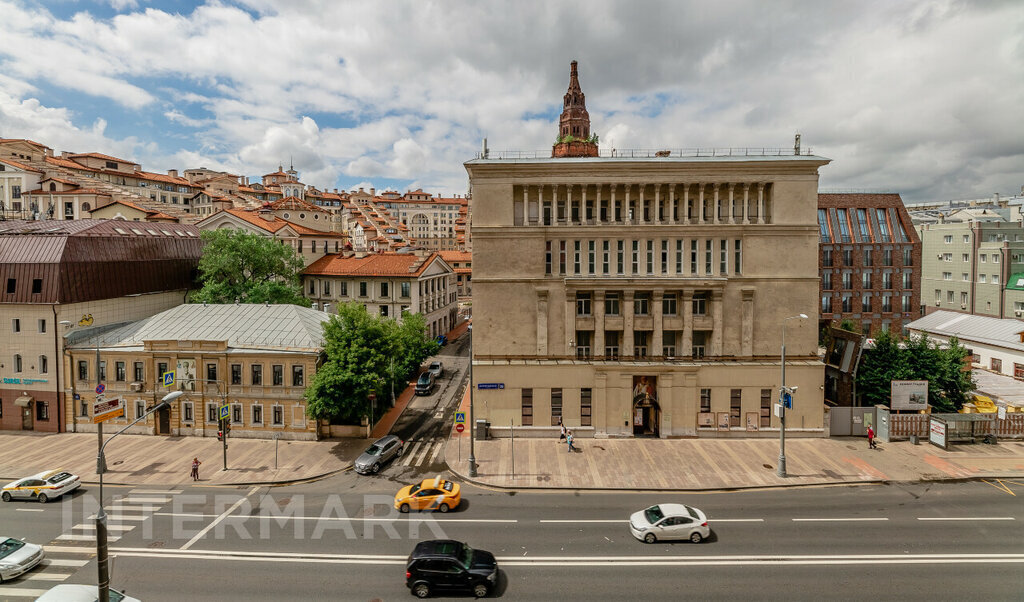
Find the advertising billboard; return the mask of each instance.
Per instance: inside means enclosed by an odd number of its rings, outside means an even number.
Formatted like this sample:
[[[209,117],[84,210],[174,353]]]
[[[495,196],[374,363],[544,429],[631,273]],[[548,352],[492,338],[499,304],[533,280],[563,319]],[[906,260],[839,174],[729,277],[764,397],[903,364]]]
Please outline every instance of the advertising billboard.
[[[891,380],[891,399],[890,408],[893,410],[925,410],[928,406],[928,381],[924,380]]]

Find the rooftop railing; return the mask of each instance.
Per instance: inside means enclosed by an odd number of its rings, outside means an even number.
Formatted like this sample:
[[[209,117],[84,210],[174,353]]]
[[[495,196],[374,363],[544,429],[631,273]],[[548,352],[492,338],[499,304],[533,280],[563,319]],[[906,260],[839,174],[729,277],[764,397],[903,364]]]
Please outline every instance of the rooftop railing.
[[[762,148],[689,148],[667,149],[600,149],[598,156],[604,158],[653,158],[676,157],[757,157],[780,156],[813,156],[812,148],[802,149],[795,153],[793,148]],[[503,160],[532,159],[544,159],[551,158],[551,149],[526,151],[508,150],[498,151],[489,149],[486,153],[478,152],[474,158],[480,159]]]

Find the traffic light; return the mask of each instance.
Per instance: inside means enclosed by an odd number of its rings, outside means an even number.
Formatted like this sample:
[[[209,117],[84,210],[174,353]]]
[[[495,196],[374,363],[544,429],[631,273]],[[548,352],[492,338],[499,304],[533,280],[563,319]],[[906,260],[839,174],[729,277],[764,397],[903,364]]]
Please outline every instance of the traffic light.
[[[217,432],[217,437],[218,441],[223,441],[223,431],[219,430]]]
[[[226,420],[225,419],[224,430],[225,435],[226,435],[230,434],[231,428],[231,423]]]

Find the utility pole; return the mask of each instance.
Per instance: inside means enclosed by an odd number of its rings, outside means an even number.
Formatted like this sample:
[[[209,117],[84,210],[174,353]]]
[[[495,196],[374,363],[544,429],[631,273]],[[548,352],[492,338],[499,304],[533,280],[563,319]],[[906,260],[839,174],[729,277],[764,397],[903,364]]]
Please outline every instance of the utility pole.
[[[785,421],[787,400],[791,404],[792,396],[797,387],[789,388],[786,385],[785,367],[786,363],[785,356],[786,351],[785,342],[785,331],[786,321],[793,319],[807,319],[807,315],[802,313],[797,315],[788,317],[783,320],[782,325],[781,358],[781,381],[779,397],[780,406],[779,410],[780,422],[780,447],[777,471],[777,476],[785,478],[787,474],[785,452]]]
[[[470,400],[469,414],[470,426],[470,448],[468,460],[468,471],[470,477],[477,477],[477,468],[475,456],[475,434],[477,426],[475,422],[474,413],[474,394],[473,371],[473,343],[472,330],[471,325],[468,329],[469,339],[469,378]]]

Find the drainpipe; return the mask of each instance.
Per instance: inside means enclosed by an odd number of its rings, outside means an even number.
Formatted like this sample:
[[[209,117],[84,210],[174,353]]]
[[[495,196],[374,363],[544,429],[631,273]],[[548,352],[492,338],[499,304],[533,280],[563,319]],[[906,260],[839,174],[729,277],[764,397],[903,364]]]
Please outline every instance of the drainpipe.
[[[54,344],[55,353],[54,356],[55,380],[57,407],[57,420],[58,428],[57,432],[64,432],[64,424],[62,420],[62,413],[64,402],[61,390],[61,386],[60,375],[64,367],[64,353],[58,342],[58,327],[60,326],[57,317],[57,304],[51,304],[54,319],[53,322]],[[59,366],[57,363],[58,357],[61,360]]]
[[[970,287],[970,313],[977,316],[976,294],[977,272],[977,259],[980,245],[979,238],[980,224],[977,222],[972,222],[971,227],[972,238],[971,275],[972,277]]]

